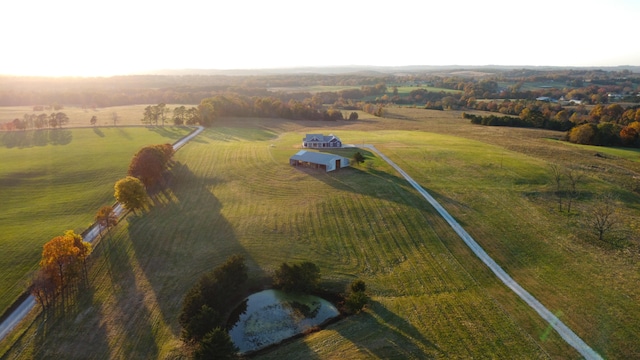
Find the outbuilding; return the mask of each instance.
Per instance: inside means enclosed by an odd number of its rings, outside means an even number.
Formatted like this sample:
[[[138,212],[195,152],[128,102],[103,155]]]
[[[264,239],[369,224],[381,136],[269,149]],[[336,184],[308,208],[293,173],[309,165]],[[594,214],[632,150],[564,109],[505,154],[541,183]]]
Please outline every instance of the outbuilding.
[[[304,150],[300,150],[290,158],[290,165],[295,166],[299,166],[323,169],[328,172],[349,166],[349,159],[338,155]]]

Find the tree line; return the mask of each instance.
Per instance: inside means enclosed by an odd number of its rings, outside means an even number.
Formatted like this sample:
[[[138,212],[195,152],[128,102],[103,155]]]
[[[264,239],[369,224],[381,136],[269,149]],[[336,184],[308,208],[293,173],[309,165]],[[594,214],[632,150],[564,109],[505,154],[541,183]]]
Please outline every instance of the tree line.
[[[53,112],[49,114],[44,113],[36,114],[24,114],[22,119],[16,118],[12,121],[0,125],[0,130],[14,131],[15,130],[40,129],[53,129],[60,128],[67,124],[69,120],[68,116],[63,112]]]
[[[43,245],[43,249],[38,271],[34,275],[30,289],[31,293],[45,310],[57,304],[59,298],[64,309],[69,293],[80,285],[88,283],[86,261],[92,250],[91,243],[84,241],[83,237],[72,230],[67,230],[63,235],[55,237]],[[144,206],[147,196],[147,188],[151,189],[163,182],[163,173],[168,167],[174,152],[173,148],[169,143],[144,147],[134,155],[130,163],[127,177],[116,182],[114,196],[127,210],[135,210]],[[99,235],[117,224],[118,219],[112,206],[103,206],[96,212],[95,219]]]
[[[494,126],[531,127],[562,131],[566,132],[565,139],[574,143],[591,145],[612,146],[640,147],[640,106],[636,105],[625,108],[619,104],[601,105],[596,105],[588,112],[584,106],[572,108],[565,108],[559,105],[542,102],[528,103],[520,101],[505,101],[497,110],[501,113],[514,115],[519,111],[518,116],[479,115],[466,113],[462,114],[463,118],[468,119],[474,124]]]

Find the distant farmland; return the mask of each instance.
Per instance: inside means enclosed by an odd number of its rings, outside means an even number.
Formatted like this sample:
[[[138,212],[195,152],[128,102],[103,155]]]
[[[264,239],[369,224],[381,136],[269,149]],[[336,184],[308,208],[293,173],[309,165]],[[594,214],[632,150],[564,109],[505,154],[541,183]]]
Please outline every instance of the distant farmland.
[[[620,195],[622,215],[632,224],[638,222],[637,196],[625,186],[626,174],[640,170],[636,161],[594,156],[594,148],[571,146],[555,140],[560,134],[537,130],[477,127],[460,118],[460,113],[389,107],[386,119],[363,116],[356,122],[300,122],[271,119],[223,119],[176,154],[170,187],[155,198],[155,206],[147,213],[128,217],[97,249],[92,260],[90,289],[76,299],[76,309],[65,316],[24,324],[13,338],[0,344],[0,356],[11,357],[19,352],[34,358],[55,356],[69,358],[103,354],[105,358],[173,358],[185,355],[177,319],[183,296],[201,274],[220,264],[231,254],[245,255],[256,287],[282,262],[313,261],[321,268],[324,287],[341,292],[355,277],[366,281],[372,301],[365,312],[258,356],[265,359],[300,358],[540,358],[575,359],[580,358],[539,317],[496,279],[414,190],[384,162],[362,149],[367,161],[361,166],[329,174],[290,167],[288,162],[305,133],[335,133],[346,143],[373,143],[441,202],[447,209],[507,272],[557,315],[604,358],[639,358],[640,294],[637,254],[597,243],[578,220],[595,194],[608,189]],[[577,165],[586,172],[579,209],[569,216],[557,211],[548,164]],[[631,250],[638,239],[630,234]],[[355,150],[341,150],[347,157]]]

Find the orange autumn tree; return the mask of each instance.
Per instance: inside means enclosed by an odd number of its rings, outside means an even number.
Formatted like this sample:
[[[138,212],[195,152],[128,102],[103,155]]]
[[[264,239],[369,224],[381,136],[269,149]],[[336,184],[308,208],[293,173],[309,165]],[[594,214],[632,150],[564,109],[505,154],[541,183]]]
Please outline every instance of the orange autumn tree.
[[[62,302],[64,307],[66,288],[69,284],[78,279],[81,269],[85,269],[83,273],[86,280],[85,260],[91,252],[91,244],[83,240],[81,235],[77,234],[72,230],[68,230],[61,236],[56,236],[48,242],[44,244],[43,249],[39,272],[35,276],[32,286],[32,293],[44,307],[52,303],[58,292],[62,295]]]

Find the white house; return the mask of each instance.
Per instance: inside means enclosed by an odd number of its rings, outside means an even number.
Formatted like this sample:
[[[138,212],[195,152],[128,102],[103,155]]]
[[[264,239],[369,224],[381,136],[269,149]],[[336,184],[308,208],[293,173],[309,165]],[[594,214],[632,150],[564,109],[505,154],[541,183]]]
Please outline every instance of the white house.
[[[290,158],[290,165],[325,169],[326,172],[337,170],[349,166],[349,159],[338,155],[304,150],[300,150]]]
[[[342,143],[338,137],[332,134],[326,136],[322,134],[307,134],[305,138],[303,138],[302,144],[303,148],[342,148]]]

